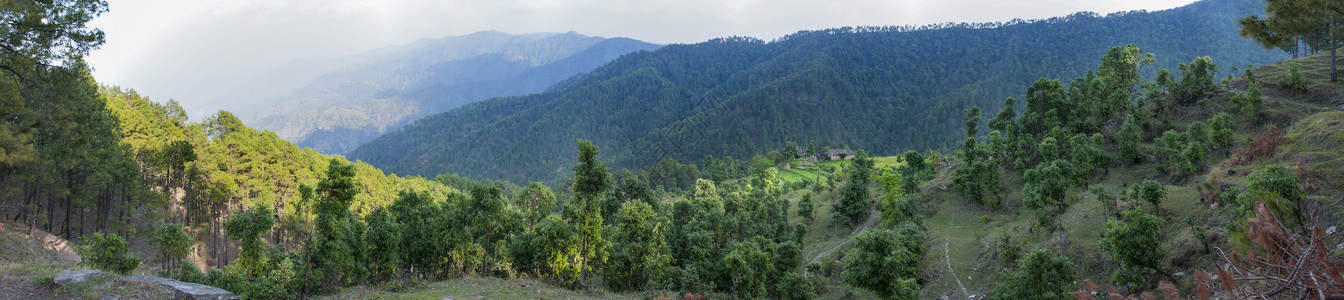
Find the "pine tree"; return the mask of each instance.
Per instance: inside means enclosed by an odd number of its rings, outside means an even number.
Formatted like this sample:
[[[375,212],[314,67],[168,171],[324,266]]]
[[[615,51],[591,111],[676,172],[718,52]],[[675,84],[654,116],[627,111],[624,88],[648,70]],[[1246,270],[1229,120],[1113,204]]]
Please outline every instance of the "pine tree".
[[[1344,16],[1344,3],[1331,0],[1302,0],[1300,1],[1268,1],[1265,8],[1266,16],[1248,16],[1239,21],[1242,26],[1239,34],[1258,42],[1267,49],[1276,47],[1281,48],[1296,47],[1297,39],[1310,36],[1319,35],[1324,32],[1329,44],[1326,48],[1330,50],[1330,81],[1335,83],[1338,79],[1336,68],[1336,44],[1339,37],[1336,32],[1344,28],[1344,24],[1338,20]]]

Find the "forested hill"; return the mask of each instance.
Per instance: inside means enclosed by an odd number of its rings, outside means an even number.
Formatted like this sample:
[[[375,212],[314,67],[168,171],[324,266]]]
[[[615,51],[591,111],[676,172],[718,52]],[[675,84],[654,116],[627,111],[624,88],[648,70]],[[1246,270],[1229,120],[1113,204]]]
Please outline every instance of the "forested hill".
[[[1156,55],[1157,63],[1141,71],[1154,75],[1158,67],[1176,71],[1177,64],[1202,56],[1213,56],[1223,68],[1220,77],[1236,66],[1270,63],[1287,57],[1283,52],[1266,50],[1237,35],[1237,18],[1262,13],[1263,3],[1257,0],[1206,0],[1170,10],[1099,15],[1084,12],[1046,20],[1000,24],[952,24],[914,28],[846,28],[801,32],[768,42],[750,38],[724,38],[691,45],[671,45],[652,52],[628,54],[581,78],[573,79],[546,93],[488,100],[426,118],[363,145],[348,155],[395,173],[427,175],[451,172],[471,177],[519,181],[556,178],[565,174],[576,154],[571,146],[578,137],[603,145],[605,158],[615,168],[642,168],[666,158],[698,163],[707,155],[746,158],[763,149],[778,149],[789,141],[822,145],[838,144],[886,155],[907,149],[946,149],[960,140],[962,110],[974,104],[996,112],[1006,97],[1023,95],[1023,88],[1043,76],[1070,79],[1085,76],[1110,46],[1134,44]]]
[[[264,128],[276,131],[280,136],[303,147],[312,147],[324,153],[335,154],[343,153],[390,130],[425,116],[491,97],[520,95],[544,91],[555,83],[582,72],[587,72],[628,52],[655,49],[660,46],[626,38],[608,38],[588,36],[572,32],[560,34],[546,33],[515,35],[486,30],[475,34],[420,41],[414,44],[375,51],[379,53],[319,77],[291,94],[240,112],[240,116]]]

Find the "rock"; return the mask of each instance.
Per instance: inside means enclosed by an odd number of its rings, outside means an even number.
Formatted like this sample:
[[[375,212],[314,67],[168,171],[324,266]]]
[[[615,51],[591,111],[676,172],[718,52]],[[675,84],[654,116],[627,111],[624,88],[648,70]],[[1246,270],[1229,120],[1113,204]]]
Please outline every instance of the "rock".
[[[77,271],[68,271],[55,275],[53,279],[53,282],[58,285],[78,284],[88,282],[95,278],[99,277],[108,276],[104,273],[96,270],[79,270]]]
[[[226,299],[237,299],[239,298],[230,292],[216,287],[194,283],[184,282],[166,278],[151,276],[126,276],[119,279],[126,282],[147,283],[153,283],[170,289],[173,293],[173,299],[194,299],[198,300],[215,299],[221,300]]]

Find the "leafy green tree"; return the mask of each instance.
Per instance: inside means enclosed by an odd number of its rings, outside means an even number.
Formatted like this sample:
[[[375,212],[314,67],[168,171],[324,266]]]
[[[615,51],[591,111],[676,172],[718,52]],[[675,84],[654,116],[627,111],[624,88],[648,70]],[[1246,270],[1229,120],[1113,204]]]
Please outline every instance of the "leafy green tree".
[[[911,223],[904,223],[895,230],[883,229],[871,229],[855,237],[855,245],[846,257],[844,270],[841,275],[842,281],[853,286],[874,291],[883,299],[912,299],[918,297],[920,289],[918,282],[920,269],[919,264],[927,249],[923,245],[925,236],[922,230]]]
[[[966,127],[966,131],[967,137],[976,137],[979,128],[979,124],[981,117],[980,108],[977,106],[973,106],[966,111],[966,115],[964,119]]]
[[[614,215],[620,208],[620,204],[630,201],[641,201],[649,205],[656,210],[661,209],[662,203],[656,199],[654,193],[645,177],[625,169],[622,169],[615,178],[617,179],[612,183],[619,183],[619,186],[614,187],[611,199],[607,202],[620,203],[615,206],[610,206],[604,205],[603,209],[606,213],[610,207],[610,213]]]
[[[610,259],[606,267],[606,278],[609,287],[617,291],[627,291],[641,289],[658,277],[669,262],[669,257],[662,250],[666,244],[664,237],[665,231],[665,224],[657,220],[657,214],[650,205],[637,201],[623,203],[618,216],[618,222]]]
[[[611,184],[607,166],[596,158],[598,147],[587,141],[581,139],[578,143],[579,157],[579,164],[573,167],[575,181],[573,186],[574,198],[570,203],[576,208],[576,212],[571,221],[576,227],[579,243],[579,284],[586,286],[585,276],[592,266],[603,263],[607,259],[606,244],[603,233],[603,220],[599,201],[608,191]]]
[[[1283,224],[1291,228],[1306,221],[1301,209],[1303,193],[1297,176],[1292,169],[1282,164],[1270,164],[1260,171],[1247,176],[1246,190],[1238,195],[1235,200],[1239,212],[1246,216],[1254,215],[1254,203],[1259,202],[1266,203]]]
[[[397,247],[398,256],[407,270],[429,270],[442,268],[441,263],[446,255],[445,249],[449,240],[455,240],[437,226],[438,219],[448,219],[443,217],[446,213],[443,206],[432,204],[433,199],[427,194],[405,191],[388,207],[394,220],[389,220],[381,225],[374,225],[383,221],[377,217],[369,216],[375,220],[369,222],[371,227],[397,226],[401,229],[400,242]],[[384,240],[398,238],[397,236],[388,235],[371,238],[375,240]],[[394,255],[391,253],[381,253],[381,255]]]
[[[1159,137],[1154,139],[1154,155],[1161,163],[1156,166],[1158,170],[1174,174],[1193,174],[1201,170],[1203,160],[1207,158],[1208,150],[1203,143],[1198,143],[1193,136],[1198,133],[1190,131],[1177,133],[1173,130],[1168,130]]]
[[[365,217],[368,228],[367,238],[369,250],[369,268],[372,276],[385,278],[394,274],[403,263],[402,235],[405,230],[403,225],[397,222],[388,209],[380,208]]]
[[[1020,260],[1016,269],[1007,273],[995,287],[991,293],[990,299],[1073,299],[1075,287],[1075,266],[1067,256],[1051,254],[1049,251],[1038,249],[1027,255],[1024,259]]]
[[[1103,90],[1118,93],[1123,97],[1110,97],[1100,112],[1102,117],[1107,117],[1120,112],[1130,104],[1130,95],[1135,94],[1136,86],[1143,81],[1139,73],[1139,68],[1144,65],[1150,65],[1155,59],[1153,53],[1145,53],[1138,47],[1133,44],[1123,46],[1111,47],[1102,59],[1098,71],[1098,78],[1102,80],[1104,86]]]
[[[908,166],[917,172],[926,169],[927,167],[924,155],[920,154],[920,153],[913,150],[907,150],[903,155],[904,160]]]
[[[163,270],[174,270],[178,269],[177,263],[189,254],[194,243],[193,237],[180,224],[164,223],[155,231],[151,241],[158,249],[157,255],[163,262]]]
[[[838,225],[853,225],[861,221],[863,217],[863,213],[867,211],[870,206],[868,200],[870,194],[869,190],[870,176],[874,163],[863,150],[859,150],[852,161],[849,173],[849,181],[841,191],[841,197],[833,205],[832,209],[834,213],[831,222]]]
[[[352,215],[349,208],[360,189],[354,182],[354,167],[333,158],[329,163],[325,178],[319,182],[315,191],[316,202],[314,206],[315,218],[315,235],[309,251],[314,265],[319,266],[323,278],[334,282],[351,281],[362,277],[365,272],[363,264],[365,253],[363,245],[364,224]]]
[[[917,220],[921,216],[918,201],[907,195],[901,186],[902,178],[901,174],[891,173],[881,175],[882,186],[885,192],[881,201],[880,212],[879,216],[884,226],[892,226],[901,222],[913,220]]]
[[[558,215],[552,214],[543,219],[537,224],[534,238],[530,240],[528,250],[539,252],[542,262],[548,274],[561,284],[573,284],[579,279],[581,257],[578,236],[574,226],[567,223]]]
[[[80,238],[81,245],[79,251],[83,259],[81,263],[95,268],[120,274],[126,275],[139,266],[141,260],[128,250],[127,243],[121,236],[111,233],[94,233]]]
[[[1238,93],[1228,100],[1234,104],[1237,111],[1241,112],[1244,117],[1249,120],[1255,120],[1263,107],[1264,101],[1263,91],[1262,89],[1263,85],[1257,80],[1252,70],[1246,70],[1244,74],[1247,84],[1246,92]]]
[[[770,277],[775,271],[771,255],[766,249],[762,249],[761,244],[765,243],[763,238],[757,236],[750,240],[733,243],[720,261],[725,271],[730,277],[731,284],[730,289],[738,298],[762,298],[766,296],[769,287]]]
[[[1063,158],[1061,156],[1061,148],[1058,140],[1052,137],[1046,137],[1037,145],[1037,152],[1041,157],[1043,161],[1050,161]]]
[[[1133,163],[1139,160],[1139,156],[1140,150],[1139,145],[1144,136],[1144,132],[1139,126],[1139,120],[1131,113],[1125,120],[1115,138],[1117,142],[1121,157],[1125,161]]]
[[[1141,184],[1133,185],[1133,194],[1136,198],[1149,203],[1156,209],[1160,209],[1160,205],[1166,194],[1164,187],[1159,182],[1152,180],[1144,180]]]
[[[803,194],[803,198],[797,203],[797,212],[798,216],[806,219],[810,222],[814,219],[814,209],[815,205],[812,200],[812,193]]]
[[[992,130],[1003,132],[1009,132],[1008,128],[1012,126],[1017,116],[1015,111],[1016,105],[1016,98],[1008,97],[1004,102],[1004,107],[994,118],[989,121],[988,126]]]
[[[1109,220],[1104,227],[1104,235],[1100,242],[1101,249],[1108,252],[1113,258],[1121,264],[1121,268],[1113,275],[1113,281],[1121,285],[1136,284],[1142,286],[1151,278],[1144,271],[1149,270],[1165,275],[1161,268],[1161,263],[1167,254],[1166,250],[1153,246],[1162,244],[1161,232],[1166,223],[1162,218],[1135,210],[1124,213],[1124,220]]]
[[[1329,47],[1324,47],[1330,51],[1330,82],[1337,82],[1335,47],[1338,39],[1335,32],[1344,29],[1344,24],[1338,21],[1344,14],[1344,3],[1327,0],[1303,0],[1299,1],[1268,1],[1265,8],[1266,16],[1262,18],[1256,15],[1248,16],[1238,21],[1242,26],[1239,35],[1255,40],[1267,49],[1276,47],[1281,48],[1295,47],[1298,39],[1319,35],[1323,32],[1329,32],[1323,36],[1329,41]]]
[[[1047,163],[1043,163],[1032,169],[1026,171],[1024,175],[1027,186],[1024,192],[1023,202],[1026,206],[1039,209],[1052,208],[1056,210],[1062,210],[1069,204],[1066,200],[1067,192],[1070,186],[1079,185],[1074,165],[1066,160],[1058,159]]]
[[[459,211],[465,215],[466,224],[470,224],[473,234],[477,239],[477,243],[483,247],[484,255],[483,266],[487,268],[484,272],[492,272],[498,269],[499,259],[503,248],[501,244],[507,236],[516,231],[519,219],[519,214],[502,195],[502,190],[492,185],[478,185],[470,191],[471,195],[468,207]]]
[[[811,281],[805,276],[796,272],[787,272],[778,282],[774,289],[779,294],[778,298],[785,300],[807,300],[817,298],[816,292]]]
[[[260,276],[266,271],[267,259],[263,251],[265,245],[261,235],[271,230],[275,223],[275,219],[270,213],[270,208],[264,205],[255,207],[236,213],[224,223],[224,227],[230,239],[238,241],[242,250],[235,264],[242,269],[247,276]]]
[[[1208,122],[1210,129],[1208,139],[1216,149],[1227,149],[1231,146],[1233,130],[1235,129],[1234,121],[1232,120],[1231,116],[1225,113],[1218,113],[1218,114],[1210,118]]]
[[[1085,176],[1089,174],[1092,170],[1106,168],[1110,165],[1112,158],[1108,155],[1103,147],[1104,137],[1098,133],[1089,138],[1085,135],[1081,134],[1074,135],[1070,141],[1070,155],[1077,164],[1079,176]]]
[[[1188,64],[1180,64],[1179,68],[1181,71],[1181,79],[1175,91],[1184,101],[1192,102],[1215,90],[1217,86],[1213,81],[1218,69],[1217,65],[1213,63],[1211,58],[1205,56],[1196,58]]]
[[[532,182],[517,198],[517,205],[522,208],[527,224],[528,230],[532,230],[539,221],[547,216],[554,210],[556,203],[556,196],[549,187],[539,182]]]
[[[1044,78],[1040,78],[1027,89],[1026,102],[1023,114],[1019,121],[1022,130],[1029,132],[1047,132],[1052,128],[1062,126],[1067,119],[1068,104],[1064,86],[1057,80],[1052,80]]]

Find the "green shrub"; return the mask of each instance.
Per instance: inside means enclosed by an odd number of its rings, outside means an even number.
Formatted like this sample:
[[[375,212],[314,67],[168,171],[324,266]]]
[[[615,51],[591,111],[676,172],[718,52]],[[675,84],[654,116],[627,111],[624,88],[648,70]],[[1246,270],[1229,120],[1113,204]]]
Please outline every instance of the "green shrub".
[[[809,278],[801,274],[794,272],[788,272],[780,279],[776,287],[776,291],[779,299],[795,300],[803,300],[816,298],[816,292]]]
[[[205,283],[206,277],[205,273],[203,273],[189,260],[184,259],[179,262],[176,269],[163,269],[158,272],[158,276],[161,277],[170,278],[185,282],[201,283]]]
[[[1299,92],[1307,92],[1307,87],[1300,71],[1300,64],[1296,63],[1291,63],[1289,70],[1289,75],[1281,77],[1278,82],[1281,87],[1295,90]]]
[[[126,275],[139,266],[141,259],[130,252],[124,239],[118,235],[110,233],[106,234],[99,233],[81,238],[80,254],[84,259],[83,264],[102,270]]]

